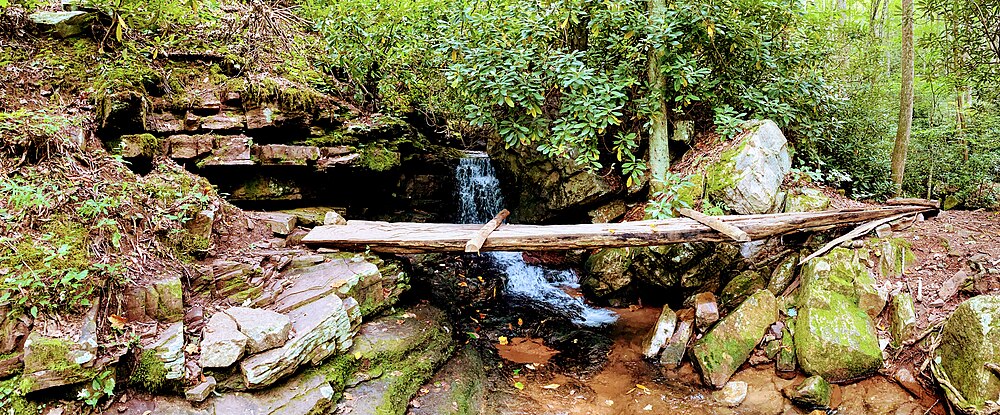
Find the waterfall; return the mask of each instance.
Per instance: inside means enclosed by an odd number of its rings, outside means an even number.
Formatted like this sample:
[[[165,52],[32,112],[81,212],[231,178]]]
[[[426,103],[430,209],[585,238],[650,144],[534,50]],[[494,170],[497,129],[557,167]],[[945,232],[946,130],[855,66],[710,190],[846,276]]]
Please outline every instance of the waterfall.
[[[574,323],[583,326],[600,326],[612,323],[617,319],[617,315],[612,311],[589,306],[580,298],[573,297],[561,288],[579,288],[579,277],[573,270],[554,270],[539,266],[527,264],[524,260],[521,252],[490,252],[485,254],[496,267],[508,277],[505,289],[505,295],[517,301],[539,303],[572,316]],[[498,180],[489,158],[481,153],[470,153],[468,157],[461,159],[456,170],[457,193],[459,200],[459,222],[464,223],[484,223],[492,219],[495,214],[505,207]]]

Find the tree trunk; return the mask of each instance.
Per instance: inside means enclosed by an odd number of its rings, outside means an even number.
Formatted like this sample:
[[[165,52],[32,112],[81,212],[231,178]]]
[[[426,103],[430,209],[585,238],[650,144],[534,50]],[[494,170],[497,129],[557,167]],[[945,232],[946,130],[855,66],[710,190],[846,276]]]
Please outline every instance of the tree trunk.
[[[651,49],[648,53],[648,79],[650,88],[658,97],[658,108],[651,117],[649,131],[649,171],[651,176],[650,187],[650,197],[656,192],[664,190],[665,185],[661,180],[669,170],[670,163],[669,144],[669,111],[665,97],[666,89],[666,79],[662,73],[660,65],[660,61],[664,51]],[[666,0],[648,0],[648,6],[650,18],[660,16],[667,10]]]
[[[914,59],[913,26],[913,0],[902,0],[902,40],[901,67],[902,77],[901,84],[899,121],[895,143],[891,158],[891,168],[892,178],[897,196],[901,193],[908,141],[911,133],[914,93]]]

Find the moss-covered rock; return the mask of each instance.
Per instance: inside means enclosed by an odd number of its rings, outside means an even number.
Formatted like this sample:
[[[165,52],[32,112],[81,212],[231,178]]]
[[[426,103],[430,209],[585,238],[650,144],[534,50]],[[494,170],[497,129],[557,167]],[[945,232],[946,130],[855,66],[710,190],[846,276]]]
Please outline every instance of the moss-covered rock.
[[[944,325],[940,346],[937,348],[932,366],[933,372],[947,397],[956,408],[967,414],[979,414],[992,413],[1000,408],[995,402],[1000,394],[1000,378],[985,365],[1000,363],[1000,296],[984,295],[972,298],[959,305]]]
[[[750,295],[760,289],[764,289],[766,285],[766,281],[762,275],[757,271],[753,270],[748,270],[740,273],[726,284],[719,296],[719,305],[724,308],[730,308],[739,304]]]
[[[794,336],[795,351],[799,363],[803,370],[812,375],[819,375],[832,382],[844,382],[858,379],[872,375],[882,366],[882,356],[872,319],[857,304],[855,300],[835,291],[826,290],[814,284],[811,286],[804,285],[800,298],[800,311],[796,321],[796,328]]]
[[[49,337],[34,331],[26,339],[24,347],[24,374],[20,382],[21,393],[29,393],[50,388],[80,383],[93,379],[99,371],[92,367],[85,367],[81,364],[92,361],[94,357],[85,345],[81,345],[70,340],[61,338]]]
[[[793,402],[807,408],[824,408],[829,406],[832,396],[832,389],[830,384],[820,376],[813,376],[806,379],[798,385],[784,389],[783,392]]]
[[[904,341],[908,339],[913,333],[916,323],[916,316],[913,297],[908,293],[900,293],[893,298],[891,310],[891,323],[890,332],[892,336],[892,342],[895,347],[900,347]]]
[[[409,410],[407,414],[416,415],[480,415],[483,402],[486,377],[483,360],[474,347],[467,345],[460,350],[436,373],[432,379],[421,388],[421,394],[414,399],[419,405],[414,404]]]
[[[796,275],[796,270],[799,260],[799,255],[795,254],[786,257],[776,266],[772,272],[766,288],[776,296],[781,295],[784,291],[792,282]]]
[[[769,291],[759,290],[717,324],[691,348],[692,359],[700,372],[706,385],[716,388],[721,388],[744,362],[763,337],[769,326],[778,319],[776,299]]]
[[[831,202],[830,198],[817,189],[809,188],[802,188],[797,192],[789,193],[786,198],[784,212],[800,212],[821,211],[829,208]]]
[[[587,259],[585,266],[586,273],[581,283],[589,292],[601,298],[609,297],[629,286],[632,282],[631,275],[627,272],[633,261],[635,251],[642,248],[606,248],[596,252]]]
[[[185,375],[185,367],[183,322],[176,322],[167,327],[161,334],[151,342],[140,349],[135,368],[129,378],[129,383],[134,386],[139,387],[152,392],[156,392],[172,386],[176,386]]]
[[[365,415],[404,414],[409,401],[434,372],[452,353],[451,331],[446,316],[441,310],[428,306],[418,306],[408,310],[364,324],[355,338],[353,347],[344,354],[325,363],[316,369],[319,373],[323,373],[335,390],[349,394],[353,399],[341,401],[345,414]]]
[[[780,187],[791,166],[787,142],[779,127],[771,120],[748,122],[748,132],[742,136],[726,150],[722,152],[719,159],[706,167],[705,196],[713,201],[721,202],[731,209],[742,214],[770,213],[780,209],[782,201]]]

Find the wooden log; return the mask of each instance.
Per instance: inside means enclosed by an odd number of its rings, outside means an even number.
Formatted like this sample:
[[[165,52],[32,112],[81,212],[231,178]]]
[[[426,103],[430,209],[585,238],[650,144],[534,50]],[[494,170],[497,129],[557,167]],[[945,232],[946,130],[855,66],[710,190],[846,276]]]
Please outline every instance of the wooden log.
[[[680,208],[679,213],[713,229],[739,242],[747,242],[751,241],[750,236],[745,232],[739,228],[721,221],[716,218],[688,208]]]
[[[476,233],[465,245],[465,252],[470,253],[478,253],[490,234],[494,232],[503,222],[508,217],[510,212],[506,209],[502,209],[492,220],[488,222],[480,229]]]
[[[728,242],[731,238],[690,218],[667,219],[604,224],[550,225],[505,225],[496,229],[483,244],[480,251],[534,251],[651,246],[690,242]],[[397,223],[355,220],[340,226],[316,226],[302,241],[309,245],[351,250],[371,250],[376,252],[399,253],[464,252],[469,235],[481,230],[479,225],[471,224]],[[933,210],[924,206],[899,206],[861,210],[857,209],[753,215],[739,215],[721,216],[717,218],[744,231],[753,239],[762,239],[789,233],[833,226],[848,226],[903,214],[912,214]]]
[[[892,206],[904,206],[908,205],[915,206],[923,206],[930,207],[936,209],[941,209],[940,201],[932,199],[910,198],[895,198],[887,201],[886,200],[886,204]]]
[[[904,213],[866,223],[854,229],[846,234],[831,241],[810,255],[800,261],[799,266],[812,259],[822,255],[843,243],[864,235],[874,230],[881,225],[902,218],[912,213]]]

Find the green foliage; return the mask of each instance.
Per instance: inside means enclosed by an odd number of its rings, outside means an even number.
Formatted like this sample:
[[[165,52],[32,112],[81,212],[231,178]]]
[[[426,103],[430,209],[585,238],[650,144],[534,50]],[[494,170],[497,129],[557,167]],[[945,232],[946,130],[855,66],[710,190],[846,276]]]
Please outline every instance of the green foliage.
[[[114,395],[114,391],[116,384],[114,371],[109,370],[105,370],[92,379],[91,384],[84,387],[78,391],[77,399],[82,400],[87,406],[96,407],[100,400],[106,397],[110,397]]]
[[[652,196],[645,208],[646,215],[654,219],[663,219],[676,217],[678,208],[691,208],[689,203],[678,196],[681,190],[694,185],[690,176],[684,178],[678,174],[668,172],[665,176],[652,178],[654,181],[659,183],[658,190]]]

